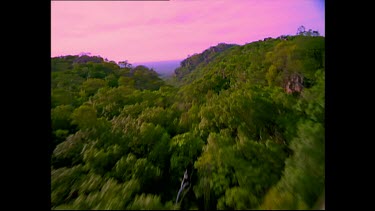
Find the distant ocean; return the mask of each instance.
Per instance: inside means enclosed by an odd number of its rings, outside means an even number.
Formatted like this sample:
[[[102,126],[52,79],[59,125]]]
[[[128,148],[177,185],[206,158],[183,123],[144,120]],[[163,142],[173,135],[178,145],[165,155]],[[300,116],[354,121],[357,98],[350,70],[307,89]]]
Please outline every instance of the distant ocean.
[[[133,67],[135,67],[139,65],[143,65],[149,68],[153,68],[161,77],[167,77],[173,75],[175,69],[179,67],[182,60],[171,60],[169,61],[163,61],[147,62],[143,62],[131,63]]]

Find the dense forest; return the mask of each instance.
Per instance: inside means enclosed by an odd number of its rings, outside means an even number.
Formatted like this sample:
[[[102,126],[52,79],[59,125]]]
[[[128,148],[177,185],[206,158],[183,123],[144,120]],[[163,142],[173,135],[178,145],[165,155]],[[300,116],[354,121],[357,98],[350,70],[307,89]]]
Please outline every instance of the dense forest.
[[[121,68],[113,61],[105,60],[99,56],[73,55],[51,58],[51,117],[52,131],[51,154],[51,209],[197,209],[206,210],[229,209],[317,209],[324,199],[325,175],[325,38],[316,34],[301,33],[295,36],[281,36],[241,45],[221,43],[182,61],[173,78],[162,80],[154,70],[142,65],[134,67],[130,64]]]

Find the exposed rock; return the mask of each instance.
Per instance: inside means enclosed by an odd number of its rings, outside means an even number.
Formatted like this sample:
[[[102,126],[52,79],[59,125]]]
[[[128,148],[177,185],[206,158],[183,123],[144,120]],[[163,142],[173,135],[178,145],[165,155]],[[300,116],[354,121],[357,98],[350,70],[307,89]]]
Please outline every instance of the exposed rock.
[[[284,88],[287,93],[293,93],[297,92],[300,93],[303,89],[303,76],[299,74],[295,73],[288,77],[288,79]]]

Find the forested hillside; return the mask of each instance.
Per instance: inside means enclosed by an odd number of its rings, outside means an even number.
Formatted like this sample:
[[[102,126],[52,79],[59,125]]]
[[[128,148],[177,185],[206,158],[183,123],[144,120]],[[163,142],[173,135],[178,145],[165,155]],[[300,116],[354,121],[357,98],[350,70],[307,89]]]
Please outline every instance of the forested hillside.
[[[184,60],[176,71],[171,83],[167,83],[159,78],[156,72],[144,66],[120,68],[115,62],[108,62],[99,57],[81,56],[52,57],[51,100],[52,141],[51,148],[51,209],[209,209],[316,209],[324,193],[325,181],[325,125],[324,121],[325,91],[325,37],[300,34],[296,36],[287,36],[241,45],[230,45],[222,43]]]

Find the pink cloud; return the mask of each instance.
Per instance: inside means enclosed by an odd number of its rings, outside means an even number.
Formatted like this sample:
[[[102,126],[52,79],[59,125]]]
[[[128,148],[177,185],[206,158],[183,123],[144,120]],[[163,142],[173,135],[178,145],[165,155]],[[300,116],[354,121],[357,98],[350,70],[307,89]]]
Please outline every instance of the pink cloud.
[[[158,1],[154,2],[146,1],[135,2],[131,1],[52,1],[51,16],[51,56],[70,54],[77,54],[83,51],[90,52],[94,55],[100,55],[109,59],[117,61],[126,59],[133,62],[184,59],[188,54],[199,53],[205,49],[220,42],[242,44],[258,40],[269,36],[274,37],[284,34],[295,34],[299,25],[319,31],[324,36],[324,8],[321,4],[317,6],[316,1],[310,1],[290,0],[286,1],[272,0],[253,1],[241,0],[236,1],[226,0],[218,1]]]

